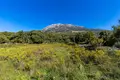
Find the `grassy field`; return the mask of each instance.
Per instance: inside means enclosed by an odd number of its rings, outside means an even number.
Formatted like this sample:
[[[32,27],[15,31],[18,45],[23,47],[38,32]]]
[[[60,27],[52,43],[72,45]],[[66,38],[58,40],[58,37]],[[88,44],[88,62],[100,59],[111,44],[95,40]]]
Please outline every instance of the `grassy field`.
[[[120,80],[120,69],[119,71],[120,65],[120,51],[118,50],[110,50],[104,49],[93,51],[89,51],[79,47],[77,45],[75,46],[71,46],[63,44],[59,44],[58,43],[54,44],[18,44],[10,45],[6,44],[0,45],[0,80]]]

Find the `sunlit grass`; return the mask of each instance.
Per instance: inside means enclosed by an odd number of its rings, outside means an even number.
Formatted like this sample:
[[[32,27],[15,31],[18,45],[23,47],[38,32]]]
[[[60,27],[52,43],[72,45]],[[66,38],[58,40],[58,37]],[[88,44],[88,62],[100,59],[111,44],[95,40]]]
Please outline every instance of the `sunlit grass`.
[[[115,51],[114,57],[109,56],[109,54],[107,51],[103,50],[89,51],[76,45],[74,46],[66,45],[64,44],[54,43],[52,44],[20,44],[8,45],[6,44],[0,45],[0,80],[102,80],[100,79],[109,80],[119,80],[120,78],[120,77],[118,77],[120,74],[119,66],[119,57],[120,51],[118,50]],[[115,77],[107,76],[110,75],[114,76]],[[108,65],[110,66],[112,67],[108,67]]]

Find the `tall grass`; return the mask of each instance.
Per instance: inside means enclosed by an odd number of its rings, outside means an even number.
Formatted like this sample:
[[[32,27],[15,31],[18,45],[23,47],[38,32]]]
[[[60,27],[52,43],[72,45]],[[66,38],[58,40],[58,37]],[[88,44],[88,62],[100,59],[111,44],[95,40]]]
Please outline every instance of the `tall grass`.
[[[89,51],[76,45],[74,46],[67,46],[69,45],[54,43],[56,44],[24,44],[4,45],[0,45],[0,80],[120,80],[120,69],[119,71],[120,65],[120,51],[118,50],[114,50],[113,52],[114,56],[109,55],[109,51],[105,50],[103,50]]]

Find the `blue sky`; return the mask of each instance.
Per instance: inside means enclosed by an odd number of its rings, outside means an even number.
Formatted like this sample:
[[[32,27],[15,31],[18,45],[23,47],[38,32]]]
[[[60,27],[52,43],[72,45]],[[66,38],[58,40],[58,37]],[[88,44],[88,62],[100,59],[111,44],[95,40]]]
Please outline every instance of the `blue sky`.
[[[117,24],[117,20],[120,19],[120,0],[0,0],[0,31],[17,31],[22,30],[26,31],[31,30],[40,30],[47,26],[48,25],[56,23],[66,23],[78,25],[87,27],[88,28],[94,28],[107,29],[111,29],[111,26],[115,24]]]

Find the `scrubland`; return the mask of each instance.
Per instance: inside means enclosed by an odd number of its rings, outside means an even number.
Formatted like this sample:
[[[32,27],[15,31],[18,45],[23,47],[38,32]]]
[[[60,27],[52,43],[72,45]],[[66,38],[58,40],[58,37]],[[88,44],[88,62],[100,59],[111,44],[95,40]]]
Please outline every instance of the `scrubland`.
[[[120,50],[108,49],[107,48],[92,50],[87,50],[84,48],[82,48],[77,45],[69,45],[57,43],[49,44],[51,43],[47,44],[11,44],[1,44],[0,47],[0,80],[120,80]]]

